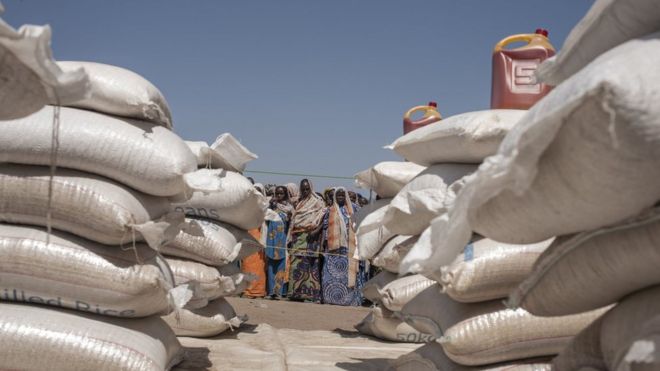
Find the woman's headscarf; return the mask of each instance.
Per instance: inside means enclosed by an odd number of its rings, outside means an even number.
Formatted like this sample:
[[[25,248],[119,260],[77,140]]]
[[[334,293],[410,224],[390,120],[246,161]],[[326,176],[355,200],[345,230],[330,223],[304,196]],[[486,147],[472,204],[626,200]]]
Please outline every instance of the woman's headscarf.
[[[355,233],[352,227],[352,220],[349,220],[347,224],[342,215],[341,208],[338,204],[336,195],[339,191],[343,191],[345,195],[345,206],[349,219],[352,219],[354,211],[346,189],[342,187],[336,187],[333,203],[329,210],[329,214],[327,236],[327,247],[329,251],[337,250],[341,247],[348,247],[348,252],[347,257],[349,265],[348,270],[348,287],[354,287],[358,268],[358,261],[353,258],[356,251],[357,242]]]
[[[286,188],[288,192],[289,202],[295,206],[298,203],[299,199],[299,191],[298,186],[294,183],[286,183]]]
[[[305,232],[310,231],[318,227],[323,217],[324,213],[325,204],[324,200],[315,193],[312,182],[308,180],[302,180],[307,182],[310,187],[310,194],[306,197],[299,200],[295,208],[295,212],[292,218],[292,232]]]
[[[288,192],[286,192],[285,193],[285,199],[281,202],[279,202],[275,201],[275,211],[280,212],[282,212],[286,214],[291,214],[294,212],[294,208],[291,204],[289,198]],[[278,186],[274,189],[276,193],[278,187],[282,187],[286,190],[288,189],[284,186]]]

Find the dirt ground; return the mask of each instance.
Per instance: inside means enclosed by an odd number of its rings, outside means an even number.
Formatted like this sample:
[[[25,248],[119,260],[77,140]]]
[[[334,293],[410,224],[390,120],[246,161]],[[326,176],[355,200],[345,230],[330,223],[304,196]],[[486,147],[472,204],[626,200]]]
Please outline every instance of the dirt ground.
[[[238,315],[248,314],[249,319],[246,325],[256,325],[265,323],[279,329],[318,330],[333,330],[338,329],[346,331],[355,332],[354,326],[362,320],[371,310],[367,307],[347,307],[323,304],[306,303],[281,300],[247,299],[243,298],[229,297],[227,299]]]

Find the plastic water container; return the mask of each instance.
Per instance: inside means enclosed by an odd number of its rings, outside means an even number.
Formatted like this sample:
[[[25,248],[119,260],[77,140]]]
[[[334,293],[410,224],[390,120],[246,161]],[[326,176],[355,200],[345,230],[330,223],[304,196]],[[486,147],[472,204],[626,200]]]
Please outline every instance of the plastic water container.
[[[409,110],[404,114],[403,123],[403,131],[404,135],[414,130],[430,124],[441,120],[442,118],[437,108],[437,102],[429,102],[428,105],[422,106],[418,106],[414,107]],[[412,115],[421,112],[424,114],[420,119],[416,120],[412,120]]]
[[[553,88],[537,81],[535,72],[541,62],[555,54],[555,50],[548,39],[548,30],[538,28],[534,34],[522,34],[506,37],[495,45],[492,58],[491,109],[528,109],[549,92]],[[513,49],[505,49],[506,46],[515,42],[526,42],[527,44],[521,47]]]

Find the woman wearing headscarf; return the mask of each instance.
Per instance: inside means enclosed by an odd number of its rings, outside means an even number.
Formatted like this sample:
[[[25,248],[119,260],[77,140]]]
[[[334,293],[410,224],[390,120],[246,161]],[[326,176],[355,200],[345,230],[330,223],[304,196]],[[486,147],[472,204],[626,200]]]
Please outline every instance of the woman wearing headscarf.
[[[270,220],[266,222],[267,229],[266,236],[265,254],[267,259],[267,295],[272,298],[280,298],[286,295],[286,284],[288,280],[287,263],[287,254],[286,250],[289,222],[294,210],[288,200],[288,192],[286,187],[282,186],[276,186],[274,196],[270,201],[269,208],[277,213],[280,220]]]
[[[250,298],[262,298],[266,296],[266,284],[267,280],[266,275],[266,256],[264,250],[262,249],[257,252],[245,258],[241,262],[241,271],[245,273],[251,273],[257,278],[251,282],[243,293],[243,296]],[[258,228],[247,231],[264,246],[266,244],[264,232],[267,230],[266,221]],[[265,195],[265,189],[263,185],[257,182],[254,186],[259,192]]]
[[[364,270],[364,264],[353,257],[356,252],[356,238],[351,219],[354,212],[354,207],[348,199],[346,190],[340,187],[335,189],[333,205],[326,210],[322,224],[324,251],[325,253],[321,276],[322,288],[322,299],[324,303],[348,306],[358,306],[362,304],[362,295],[361,291],[365,281]]]
[[[295,208],[298,202],[299,202],[299,198],[300,194],[298,186],[294,183],[287,183],[286,186],[288,193],[289,197],[289,201],[294,208]]]
[[[303,179],[300,184],[300,197],[291,222],[289,246],[290,266],[290,272],[288,298],[296,300],[303,300],[315,302],[320,302],[321,296],[320,257],[319,259],[320,245],[319,241],[321,222],[324,214],[325,202],[313,190],[312,183],[307,179]]]

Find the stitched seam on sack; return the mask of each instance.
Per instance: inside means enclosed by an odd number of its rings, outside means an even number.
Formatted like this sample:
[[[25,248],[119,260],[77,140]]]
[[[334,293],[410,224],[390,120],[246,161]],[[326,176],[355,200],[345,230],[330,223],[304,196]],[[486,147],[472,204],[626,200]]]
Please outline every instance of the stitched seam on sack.
[[[532,343],[541,342],[549,340],[571,339],[575,337],[572,335],[567,335],[565,336],[561,336],[539,337],[533,339],[516,341],[507,343],[505,347],[503,347],[496,345],[492,348],[484,349],[466,353],[459,353],[451,352],[452,355],[459,356],[492,356],[513,351],[518,344],[525,343]],[[449,342],[445,342],[445,344],[453,344],[450,340]],[[528,358],[533,356],[527,356]]]

